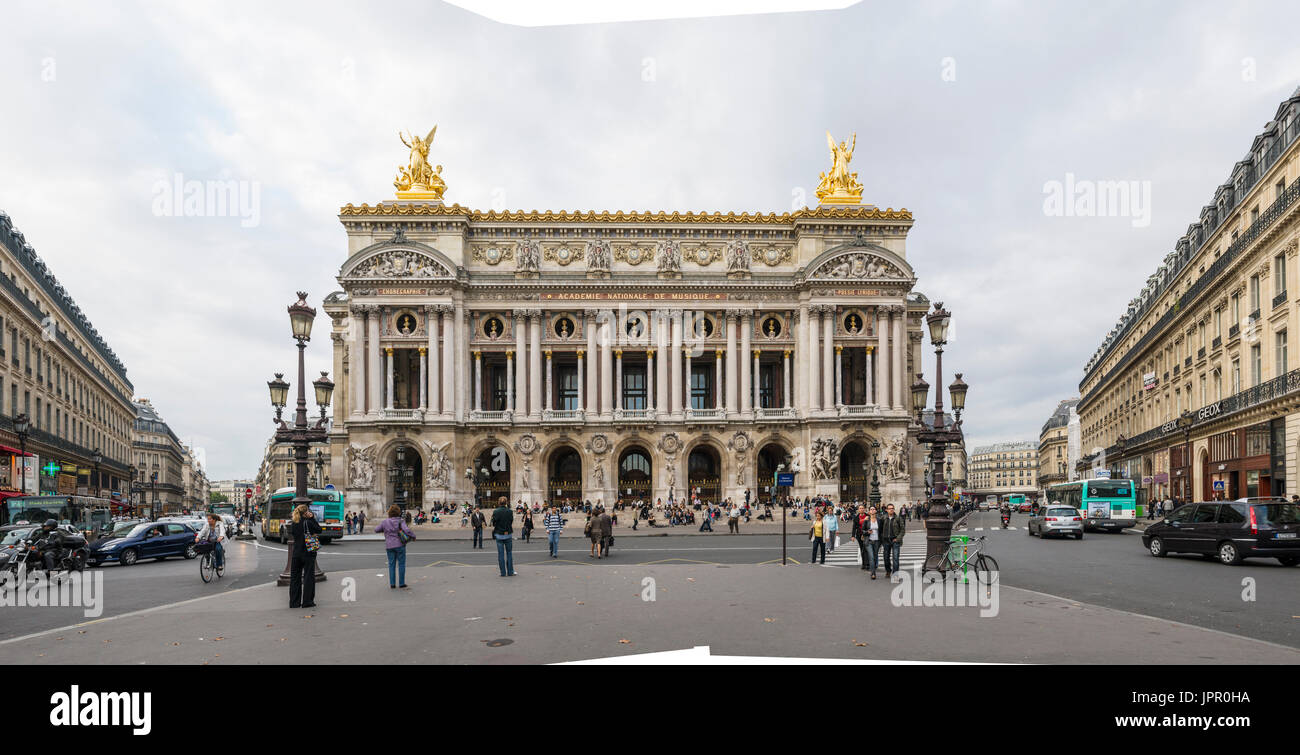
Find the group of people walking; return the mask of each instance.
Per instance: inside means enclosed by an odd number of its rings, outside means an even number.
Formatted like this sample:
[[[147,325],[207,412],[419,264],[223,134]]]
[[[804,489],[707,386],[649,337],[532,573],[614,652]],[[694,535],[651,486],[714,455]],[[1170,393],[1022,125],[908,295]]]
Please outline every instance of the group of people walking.
[[[896,509],[894,504],[886,504],[883,514],[871,505],[851,505],[844,510],[852,526],[851,536],[857,543],[861,555],[862,569],[870,572],[870,579],[876,579],[878,568],[882,559],[886,578],[890,578],[901,569],[899,565],[902,544],[906,531],[907,521]],[[810,539],[812,543],[812,553],[809,564],[825,563],[827,551],[833,552],[837,545],[840,519],[832,505],[816,506],[811,517]]]

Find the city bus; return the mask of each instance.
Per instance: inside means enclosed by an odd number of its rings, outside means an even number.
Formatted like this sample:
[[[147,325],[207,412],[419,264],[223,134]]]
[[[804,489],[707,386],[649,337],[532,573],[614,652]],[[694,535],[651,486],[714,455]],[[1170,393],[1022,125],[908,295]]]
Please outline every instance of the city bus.
[[[1081,511],[1085,531],[1118,531],[1136,525],[1137,493],[1132,481],[1123,479],[1090,479],[1052,485],[1047,488],[1048,504],[1060,504],[1070,506]]]
[[[13,496],[0,504],[0,525],[24,522],[39,525],[51,518],[57,520],[59,524],[73,525],[90,539],[95,533],[106,528],[111,520],[113,502],[106,499],[75,495],[35,495],[31,496]]]
[[[220,502],[216,503],[210,503],[207,508],[208,513],[214,513],[220,515],[238,516],[237,508],[235,504],[226,502]]]
[[[344,534],[344,495],[337,490],[309,488],[307,494],[311,501],[310,505],[323,531],[319,537],[322,544],[328,544],[335,538],[341,538]],[[265,540],[278,540],[282,543],[288,543],[289,528],[292,522],[291,515],[295,490],[292,486],[275,490],[271,497],[262,521],[262,533]]]
[[[1020,512],[1024,508],[1028,510],[1026,503],[1027,499],[1024,494],[1012,494],[1007,497],[1007,502],[1012,512]]]

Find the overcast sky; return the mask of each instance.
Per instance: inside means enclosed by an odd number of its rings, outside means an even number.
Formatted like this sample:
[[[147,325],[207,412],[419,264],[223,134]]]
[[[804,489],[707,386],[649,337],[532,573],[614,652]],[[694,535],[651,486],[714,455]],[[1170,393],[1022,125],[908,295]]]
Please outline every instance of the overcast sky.
[[[865,186],[864,201],[915,213],[907,250],[922,292],[954,311],[953,341],[945,355],[945,386],[959,369],[970,384],[966,429],[970,445],[1035,438],[1058,400],[1076,394],[1084,362],[1300,78],[1295,3],[1041,2],[868,2],[841,11],[539,28],[506,25],[439,2],[339,3],[223,3],[19,3],[8,6],[0,61],[0,203],[125,363],[138,396],[149,397],[180,438],[205,449],[211,479],[253,475],[272,426],[266,382],[276,370],[292,373],[294,352],[285,308],[302,288],[318,308],[346,254],[338,207],[391,198],[394,169],[407,158],[396,132],[439,127],[431,153],[449,187],[446,199],[476,208],[788,211],[799,191],[809,197],[828,161],[824,132],[859,138],[853,165]],[[1044,213],[1044,185],[1069,175],[1080,181],[1149,181],[1149,223],[1134,217],[1053,217]],[[159,204],[159,188],[176,177],[243,182],[256,212],[188,218]],[[321,336],[310,346],[308,371],[332,369],[329,339]]]

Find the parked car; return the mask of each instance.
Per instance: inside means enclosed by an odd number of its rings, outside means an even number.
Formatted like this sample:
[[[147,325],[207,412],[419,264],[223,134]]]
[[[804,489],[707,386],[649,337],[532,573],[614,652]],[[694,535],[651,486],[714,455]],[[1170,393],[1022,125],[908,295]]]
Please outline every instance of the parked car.
[[[195,543],[196,530],[182,522],[151,522],[137,525],[123,536],[96,541],[90,544],[88,563],[95,566],[115,560],[124,566],[133,565],[141,559],[150,558],[162,560],[170,556],[181,556],[192,560],[197,554]]]
[[[1083,539],[1083,519],[1079,510],[1068,506],[1050,504],[1042,508],[1028,520],[1027,533],[1032,536],[1036,534],[1043,538],[1049,535],[1072,535],[1078,539]]]
[[[1282,499],[1241,499],[1236,501],[1189,503],[1175,510],[1161,520],[1147,527],[1142,536],[1143,543],[1154,557],[1163,557],[1171,553],[1194,553],[1216,558],[1224,564],[1236,565],[1246,558],[1275,558],[1286,567],[1300,564],[1300,504],[1288,502]]]

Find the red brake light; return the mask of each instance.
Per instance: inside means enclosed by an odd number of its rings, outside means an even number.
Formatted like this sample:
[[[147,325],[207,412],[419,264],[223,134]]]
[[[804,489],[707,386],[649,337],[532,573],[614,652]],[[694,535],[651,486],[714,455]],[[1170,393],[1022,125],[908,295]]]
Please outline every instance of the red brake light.
[[[1081,517],[1077,516],[1075,516],[1074,518],[1073,516],[1073,521],[1081,521]]]
[[[1250,506],[1250,518],[1249,522],[1252,535],[1258,535],[1258,527],[1255,506]]]

